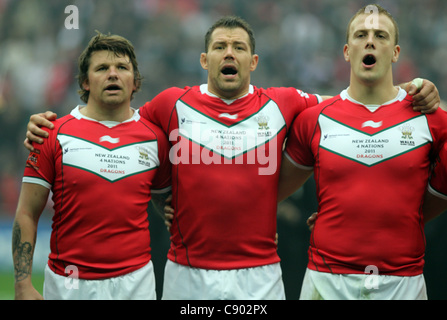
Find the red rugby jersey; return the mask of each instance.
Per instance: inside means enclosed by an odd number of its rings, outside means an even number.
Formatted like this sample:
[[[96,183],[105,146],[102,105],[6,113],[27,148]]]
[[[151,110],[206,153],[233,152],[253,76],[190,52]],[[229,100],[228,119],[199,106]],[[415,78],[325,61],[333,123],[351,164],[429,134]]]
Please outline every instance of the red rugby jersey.
[[[447,200],[447,145],[446,143],[440,152],[438,157],[434,163],[434,167],[432,173],[429,184],[429,191],[433,194],[437,196]]]
[[[396,100],[380,107],[374,113],[347,98],[347,91],[301,114],[294,123],[287,143],[286,154],[296,164],[313,167],[319,205],[317,219],[310,240],[308,268],[318,271],[336,273],[364,273],[367,266],[377,266],[379,274],[410,276],[423,273],[425,242],[423,219],[420,208],[427,185],[431,155],[438,151],[446,137],[446,113],[441,111],[426,115],[414,112],[411,105],[411,97],[401,90]]]
[[[206,269],[237,269],[271,264],[279,261],[275,243],[277,199],[277,184],[283,144],[287,131],[296,115],[306,108],[317,104],[318,98],[293,88],[280,88],[260,89],[250,85],[250,94],[231,102],[208,95],[206,85],[184,88],[171,88],[164,91],[140,109],[140,113],[164,129],[173,145],[169,156],[173,163],[172,204],[175,210],[175,216],[171,229],[171,245],[168,255],[169,259],[183,265]]]
[[[55,130],[48,130],[49,136],[42,145],[35,144],[36,151],[29,154],[24,174],[23,182],[42,184],[53,191],[54,212],[48,265],[57,274],[66,275],[65,268],[70,265],[77,266],[80,279],[96,279],[114,277],[131,272],[147,264],[150,259],[150,239],[146,209],[152,192],[164,192],[169,190],[171,169],[168,157],[169,144],[165,135],[160,129],[135,113],[132,119],[109,127],[106,122],[100,122],[86,119],[76,107],[70,114],[54,121]]]

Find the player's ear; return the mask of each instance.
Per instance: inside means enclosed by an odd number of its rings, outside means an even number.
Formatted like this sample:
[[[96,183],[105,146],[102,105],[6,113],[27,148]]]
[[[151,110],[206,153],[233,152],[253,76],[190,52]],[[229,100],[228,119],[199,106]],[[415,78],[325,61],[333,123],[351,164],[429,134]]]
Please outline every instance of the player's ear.
[[[343,53],[344,55],[345,61],[349,62],[350,61],[349,54],[349,48],[348,44],[345,44],[343,49]]]
[[[400,52],[400,46],[398,45],[396,45],[394,49],[394,52],[392,60],[393,63],[397,62],[399,58]]]
[[[90,90],[88,80],[87,78],[82,84],[82,86],[85,91],[89,91]]]
[[[200,63],[203,69],[208,70],[207,58],[207,54],[205,53],[201,53],[200,59]]]
[[[252,59],[251,64],[250,71],[255,71],[255,70],[257,67],[259,59],[259,56],[257,54],[253,54],[255,55],[252,55]]]

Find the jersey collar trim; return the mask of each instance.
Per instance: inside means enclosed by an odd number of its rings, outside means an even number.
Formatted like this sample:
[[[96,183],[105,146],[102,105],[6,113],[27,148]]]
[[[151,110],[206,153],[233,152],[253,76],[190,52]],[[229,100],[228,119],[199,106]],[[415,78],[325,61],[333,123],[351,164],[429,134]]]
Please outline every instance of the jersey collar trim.
[[[389,105],[398,101],[403,101],[407,95],[406,91],[399,87],[397,87],[399,90],[397,96],[393,99],[380,105],[365,105],[349,96],[348,92],[346,91],[350,88],[348,86],[348,88],[344,90],[340,93],[340,97],[344,100],[348,100],[356,104],[363,105],[372,111],[376,110],[381,106]]]
[[[111,128],[119,124],[134,121],[139,121],[140,117],[139,111],[132,108],[132,110],[134,110],[132,117],[127,120],[122,122],[112,121],[98,121],[92,118],[87,117],[83,115],[80,111],[81,108],[85,107],[85,105],[79,105],[71,111],[70,114],[74,117],[79,120],[84,119],[97,122],[102,124],[110,128]]]
[[[254,90],[254,88],[250,83],[249,88],[249,90],[247,94],[243,96],[236,99],[223,99],[212,93],[208,91],[208,84],[204,84],[200,85],[200,90],[202,94],[206,94],[212,97],[218,98],[220,99],[228,105],[232,104],[233,102],[237,100],[245,97],[249,95],[249,94],[253,94]]]

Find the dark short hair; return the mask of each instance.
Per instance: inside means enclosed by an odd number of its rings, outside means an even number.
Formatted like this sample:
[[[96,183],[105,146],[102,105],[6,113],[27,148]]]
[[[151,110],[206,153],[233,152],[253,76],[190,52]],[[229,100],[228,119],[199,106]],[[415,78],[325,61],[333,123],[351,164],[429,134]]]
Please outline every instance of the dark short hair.
[[[118,35],[105,35],[96,30],[97,35],[93,37],[78,59],[78,82],[80,89],[78,92],[81,96],[81,100],[87,103],[89,96],[89,91],[83,88],[83,84],[88,78],[88,69],[89,71],[91,57],[94,52],[106,50],[115,54],[115,56],[128,56],[133,67],[134,77],[134,82],[137,89],[131,94],[133,99],[133,93],[139,91],[141,86],[142,80],[143,79],[139,71],[134,48],[131,42],[123,37]]]
[[[391,14],[391,13],[381,6],[377,4],[372,4],[363,7],[352,17],[348,24],[346,35],[346,43],[348,43],[349,39],[349,37],[350,27],[354,19],[358,16],[362,14],[367,14],[369,10],[367,10],[369,6],[375,6],[378,10],[379,15],[382,14],[388,17],[389,17],[393,24],[395,29],[395,45],[397,45],[399,40],[399,30],[397,22]]]
[[[217,21],[210,27],[205,36],[205,52],[208,52],[212,34],[216,28],[226,28],[231,29],[240,28],[244,29],[247,33],[249,37],[251,53],[254,54],[255,52],[255,40],[254,33],[250,25],[243,19],[239,17],[235,16],[225,16]]]

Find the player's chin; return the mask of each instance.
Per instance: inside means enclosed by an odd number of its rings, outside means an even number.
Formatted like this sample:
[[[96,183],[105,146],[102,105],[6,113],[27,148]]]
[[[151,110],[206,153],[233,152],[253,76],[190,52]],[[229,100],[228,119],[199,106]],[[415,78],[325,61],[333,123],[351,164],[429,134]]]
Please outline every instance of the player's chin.
[[[227,79],[221,82],[221,88],[222,90],[227,92],[231,91],[235,91],[239,90],[242,86],[242,82],[237,79]]]

